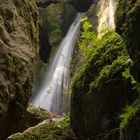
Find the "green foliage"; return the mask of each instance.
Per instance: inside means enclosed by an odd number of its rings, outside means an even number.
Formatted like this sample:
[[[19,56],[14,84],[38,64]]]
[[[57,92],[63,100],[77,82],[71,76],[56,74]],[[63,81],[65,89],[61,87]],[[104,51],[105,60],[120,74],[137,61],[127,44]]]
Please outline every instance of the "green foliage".
[[[93,48],[94,41],[95,41],[97,37],[96,36],[96,35],[92,29],[91,29],[93,26],[88,20],[87,16],[82,19],[81,20],[83,30],[81,34],[81,39],[79,43],[79,47],[84,57],[86,58],[90,55],[91,55]]]
[[[138,91],[136,92],[140,93],[140,83],[137,82],[134,77],[130,72],[130,69],[128,68],[127,67],[123,73],[122,71],[122,77],[127,78],[125,79],[130,79],[130,81],[133,87],[132,88],[132,89]]]
[[[114,30],[109,30],[104,33],[101,38],[97,38],[95,44],[94,48],[90,48],[92,49],[92,53],[86,60],[80,68],[80,69],[75,75],[73,79],[72,85],[80,89],[83,87],[83,91],[88,88],[92,89],[92,90],[100,87],[105,82],[109,81],[112,76],[128,65],[127,59],[128,61],[128,55],[124,45],[124,43],[121,37],[121,36],[114,32]],[[88,75],[88,79],[87,77],[86,75]]]
[[[73,92],[69,89],[66,94],[68,97],[71,97],[71,92]]]
[[[138,84],[137,83],[135,79],[134,79],[133,75],[131,75],[129,67],[128,69],[127,67],[123,73],[122,71],[122,77],[127,78],[125,79],[130,79],[132,85]]]
[[[70,123],[70,115],[68,114],[64,116],[63,120],[59,122],[58,126],[63,129],[63,128],[67,127]]]
[[[123,129],[128,123],[130,119],[134,114],[135,116],[135,114],[138,109],[138,108],[132,105],[130,105],[126,106],[126,108],[124,109],[124,113],[120,115],[121,122],[120,125],[120,129]]]
[[[36,47],[37,42],[35,41],[39,39],[37,37],[38,31],[38,11],[34,0],[26,1],[17,0],[13,0],[14,3],[16,7],[18,13],[22,18],[23,16],[24,22],[24,24],[19,26],[23,26],[26,31],[27,31],[30,38],[33,44],[34,43]]]
[[[128,123],[131,118],[132,116],[133,118],[133,114],[134,116],[137,111],[138,109],[139,108],[133,105],[127,105],[125,109],[124,108],[124,113],[120,115],[121,122],[120,125],[120,129],[123,129]],[[134,89],[139,93],[140,93],[140,85],[135,79],[133,75],[131,74],[130,69],[131,68],[125,68],[125,71],[122,72],[122,77],[126,78],[124,79],[129,79],[133,87],[131,88]]]
[[[47,22],[47,28],[49,32],[54,30],[58,30],[61,31],[61,28],[59,24],[57,23],[55,23],[57,22],[50,19],[48,19]]]
[[[100,75],[97,79],[90,84],[90,88],[94,88],[94,89],[98,87],[100,86],[98,85],[102,85],[105,81],[106,82],[110,81],[110,76],[111,78],[113,74],[117,73],[117,71],[118,71],[126,65],[126,60],[125,62],[126,57],[125,56],[121,56],[119,57],[115,60],[113,61],[111,65],[107,65],[102,68],[99,75]]]
[[[48,32],[49,36],[49,40],[50,44],[54,46],[60,41],[62,34],[62,30],[59,23],[55,20],[48,18],[47,21],[48,22],[44,25],[47,25],[46,28]]]

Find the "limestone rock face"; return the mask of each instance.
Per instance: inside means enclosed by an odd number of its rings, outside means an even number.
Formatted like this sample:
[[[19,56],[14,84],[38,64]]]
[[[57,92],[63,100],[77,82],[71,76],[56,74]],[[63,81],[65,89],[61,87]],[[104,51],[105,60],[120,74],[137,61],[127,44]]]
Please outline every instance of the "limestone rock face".
[[[48,35],[49,41],[52,46],[54,46],[58,45],[58,41],[59,43],[60,41],[63,37],[67,31],[70,25],[73,21],[74,18],[76,14],[76,11],[71,5],[67,4],[60,3],[58,4],[52,4],[46,8],[46,14],[43,15],[46,16],[46,23],[45,25],[48,31]]]
[[[139,84],[140,80],[140,38],[139,40],[140,32],[140,0],[119,0],[118,3],[116,12],[115,17],[116,30],[117,34],[115,32],[102,37],[99,44],[95,45],[94,50],[91,55],[85,63],[80,69],[76,75],[73,80],[72,89],[71,114],[71,124],[78,137],[82,140],[89,139],[94,140],[98,139],[111,140],[111,139],[118,140],[118,139],[125,140],[135,140],[139,139],[140,121],[140,95],[139,97],[140,90],[132,90],[133,86],[130,82],[130,79],[126,79],[122,77],[122,73],[126,67],[131,69],[131,73]],[[120,114],[126,115],[130,112],[125,110],[127,107],[126,103],[135,109],[136,107],[136,111],[128,117],[128,119],[123,128],[121,128],[121,124],[126,119],[120,119]],[[110,52],[109,50],[113,50]],[[118,55],[114,54],[117,53]]]
[[[40,57],[44,62],[48,62],[47,61],[50,55],[52,48],[53,47],[57,47],[57,46],[63,38],[65,35],[69,27],[72,23],[76,14],[76,10],[69,4],[63,3],[58,3],[56,4],[52,4],[50,5],[46,8],[39,8],[40,18],[40,46],[41,44],[40,53]]]
[[[38,16],[37,9],[34,0],[29,1],[27,0],[18,1],[16,0],[0,0],[0,139],[8,134],[8,129],[22,117],[26,108],[28,100],[31,95],[33,73],[36,62],[36,59],[38,47],[38,22],[37,24]]]
[[[138,82],[139,84],[140,80],[140,27],[139,29],[140,21],[140,1],[138,0],[132,1],[134,0],[119,0],[118,7],[116,11],[115,20],[116,18],[116,30],[123,38],[125,42],[126,46],[126,48],[129,54],[131,59],[133,60],[134,64],[132,71],[135,78]],[[138,125],[140,122],[140,96],[138,96],[134,103],[134,107],[138,108],[137,109],[136,113],[133,116],[129,117],[129,119],[128,123],[122,131],[121,134],[121,139],[123,140],[127,139],[128,140],[132,140],[130,139],[136,140],[140,138],[139,134],[140,126]],[[140,94],[140,91],[139,92]]]
[[[113,31],[109,31],[102,36],[99,40],[94,47],[92,54],[87,60],[81,67],[74,77],[73,80],[71,92],[72,93],[71,104],[71,124],[75,132],[80,140],[90,139],[92,140],[103,139],[103,134],[105,134],[111,130],[117,128],[119,124],[119,120],[117,114],[119,114],[125,105],[126,101],[130,96],[130,91],[129,83],[124,79],[123,79],[121,74],[125,67],[127,67],[127,59],[129,58],[127,53],[122,38],[118,34]],[[107,139],[112,139],[112,137]]]
[[[131,58],[134,62],[135,68],[135,70],[134,70],[137,76],[137,80],[140,81],[140,73],[139,75],[140,67],[140,38],[139,40],[140,32],[140,27],[139,29],[140,21],[140,1],[138,0],[133,1],[131,0],[126,0],[128,1],[122,0],[122,1],[120,0],[118,6],[118,7],[116,11],[116,17],[115,15],[116,21],[116,30],[119,34],[123,36],[124,40],[125,41],[128,52],[129,53]]]

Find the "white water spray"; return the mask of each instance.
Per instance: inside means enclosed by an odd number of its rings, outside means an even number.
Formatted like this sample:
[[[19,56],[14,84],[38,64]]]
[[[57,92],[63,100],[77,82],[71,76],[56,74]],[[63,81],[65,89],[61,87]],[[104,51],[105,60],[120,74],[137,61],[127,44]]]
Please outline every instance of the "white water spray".
[[[55,56],[51,66],[50,65],[48,73],[46,73],[46,77],[44,81],[43,85],[41,89],[37,94],[37,95],[33,100],[32,102],[34,106],[43,108],[48,110],[48,111],[60,114],[64,113],[64,103],[66,91],[68,87],[69,79],[69,69],[71,57],[73,51],[77,36],[80,23],[80,20],[82,16],[82,14],[78,14],[74,21],[65,37],[61,43],[58,47],[58,50]]]
[[[97,11],[98,21],[98,32],[105,28],[109,28],[114,29],[115,27],[114,15],[115,13],[116,8],[117,0],[100,0],[98,3],[97,8],[98,6],[98,13]]]

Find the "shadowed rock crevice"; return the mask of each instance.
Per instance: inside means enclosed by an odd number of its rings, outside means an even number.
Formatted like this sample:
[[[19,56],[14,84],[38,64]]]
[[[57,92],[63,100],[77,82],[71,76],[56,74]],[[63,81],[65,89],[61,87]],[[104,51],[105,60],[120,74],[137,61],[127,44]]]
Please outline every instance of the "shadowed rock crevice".
[[[95,0],[52,0],[54,1],[50,0],[36,0],[37,6],[40,7],[44,7],[44,8],[49,6],[50,4],[55,3],[53,4],[58,3],[66,3],[70,4],[79,12],[86,12],[94,1]]]

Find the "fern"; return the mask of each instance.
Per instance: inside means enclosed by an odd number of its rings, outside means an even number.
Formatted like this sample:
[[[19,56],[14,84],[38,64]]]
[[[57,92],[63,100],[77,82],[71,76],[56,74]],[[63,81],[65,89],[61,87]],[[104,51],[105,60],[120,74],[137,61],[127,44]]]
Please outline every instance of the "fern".
[[[130,79],[130,81],[133,87],[132,88],[132,89],[137,91],[137,93],[140,93],[140,83],[137,82],[134,77],[130,72],[130,69],[128,68],[127,67],[123,73],[122,71],[122,77],[127,78],[125,79]]]
[[[93,26],[88,20],[88,17],[87,16],[82,19],[81,20],[83,27],[82,25],[83,30],[81,34],[81,41],[79,43],[79,47],[84,57],[84,59],[88,58],[89,55],[91,55],[93,49],[92,44],[93,44],[93,40],[96,40],[97,37],[95,33],[93,32],[95,31],[91,31]]]
[[[133,115],[135,114],[138,109],[139,108],[132,106],[134,105],[128,105],[130,106],[126,106],[125,110],[124,108],[124,113],[120,115],[121,122],[120,125],[120,129],[124,128],[128,123],[128,122]]]
[[[127,67],[123,73],[122,71],[122,77],[127,78],[125,79],[129,79],[130,77],[130,81],[132,85],[138,84],[136,83],[138,82],[134,79],[133,75],[131,75],[129,67],[128,69]]]

